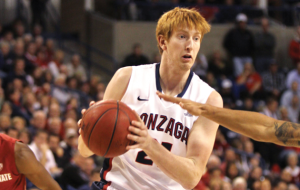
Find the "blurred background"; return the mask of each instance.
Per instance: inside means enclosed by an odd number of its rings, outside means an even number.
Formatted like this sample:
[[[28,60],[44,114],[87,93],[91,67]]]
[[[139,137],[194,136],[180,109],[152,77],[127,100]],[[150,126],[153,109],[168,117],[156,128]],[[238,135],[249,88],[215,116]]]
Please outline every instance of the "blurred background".
[[[211,32],[204,37],[193,71],[222,95],[225,108],[254,111],[282,120],[299,122],[300,108],[300,0],[30,0],[0,0],[0,132],[21,140],[30,146],[38,160],[48,160],[42,163],[49,172],[61,185],[64,190],[89,190],[91,182],[100,179],[99,173],[102,166],[103,158],[96,156],[84,158],[77,152],[77,141],[78,133],[77,122],[81,117],[81,109],[88,107],[89,102],[102,100],[106,86],[116,70],[121,67],[159,62],[160,56],[156,43],[155,34],[156,22],[163,13],[177,6],[197,9],[212,26]],[[257,142],[219,126],[213,152],[207,164],[207,171],[195,189],[202,190],[245,190],[298,190],[300,186],[299,148],[283,147],[268,143]],[[26,189],[37,189],[29,180]]]

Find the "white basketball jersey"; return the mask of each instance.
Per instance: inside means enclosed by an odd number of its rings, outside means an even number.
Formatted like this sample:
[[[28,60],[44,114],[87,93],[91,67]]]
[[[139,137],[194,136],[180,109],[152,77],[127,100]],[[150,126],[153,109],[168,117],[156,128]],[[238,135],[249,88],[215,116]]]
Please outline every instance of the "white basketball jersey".
[[[132,73],[128,87],[121,101],[125,103],[139,114],[147,127],[149,134],[172,153],[179,156],[186,157],[186,149],[189,133],[194,123],[198,117],[193,116],[186,111],[182,109],[179,105],[164,101],[156,95],[156,91],[162,91],[159,79],[159,68],[160,64],[153,64],[149,65],[137,66],[132,67]],[[164,174],[141,149],[133,149],[120,156],[105,160],[101,174],[102,180],[108,182],[103,189],[134,190],[152,190],[156,189],[163,190],[179,190],[184,189],[181,185]],[[201,103],[206,103],[207,100],[213,89],[192,72],[190,74],[183,90],[178,96],[183,98],[192,100]]]

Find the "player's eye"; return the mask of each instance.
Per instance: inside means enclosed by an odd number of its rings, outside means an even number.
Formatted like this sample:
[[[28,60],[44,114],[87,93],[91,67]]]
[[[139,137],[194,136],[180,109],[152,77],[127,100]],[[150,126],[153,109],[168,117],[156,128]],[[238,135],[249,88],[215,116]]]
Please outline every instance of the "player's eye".
[[[185,38],[185,36],[184,35],[180,35],[180,38]]]
[[[199,40],[199,37],[195,37],[194,40],[197,41]]]

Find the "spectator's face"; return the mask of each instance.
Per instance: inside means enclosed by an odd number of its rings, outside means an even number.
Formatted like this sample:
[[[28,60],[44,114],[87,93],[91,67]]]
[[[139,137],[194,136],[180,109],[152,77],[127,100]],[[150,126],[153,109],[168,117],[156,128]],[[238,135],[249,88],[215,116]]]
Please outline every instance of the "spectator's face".
[[[297,166],[298,160],[298,156],[296,154],[292,154],[288,156],[288,165],[292,167],[293,167]]]
[[[246,141],[245,144],[245,152],[250,153],[250,154],[253,153],[253,143],[250,141]]]
[[[69,81],[68,86],[68,87],[72,89],[76,89],[77,87],[77,79],[75,78],[73,78]]]
[[[261,182],[261,190],[271,190],[272,188],[271,184],[269,180],[265,179],[265,180]]]
[[[16,90],[22,91],[23,87],[23,83],[22,80],[16,78],[16,79],[13,80],[13,85],[14,89],[18,89]]]
[[[84,163],[84,167],[83,170],[86,174],[90,176],[92,171],[93,170],[95,166],[93,158],[86,158]]]
[[[278,71],[278,67],[277,64],[274,64],[270,65],[270,70],[272,73],[276,73]]]
[[[24,52],[24,44],[22,43],[17,43],[14,48],[14,51],[17,56],[23,56]]]
[[[238,24],[238,26],[239,28],[244,30],[245,28],[246,30],[247,23],[243,21],[240,21]]]
[[[241,183],[240,184],[236,184],[236,186],[232,189],[235,190],[246,190],[246,188],[245,184]]]
[[[16,61],[15,71],[18,72],[24,72],[25,64],[24,60],[19,59],[19,60]]]
[[[75,110],[74,109],[70,109],[70,111],[69,109],[65,115],[65,118],[69,118],[74,120],[77,121],[78,117],[77,119],[77,114]]]
[[[8,131],[7,135],[13,138],[18,139],[19,132],[17,131],[19,130],[12,130],[12,129]]]
[[[30,43],[27,50],[29,54],[34,55],[36,54],[36,45],[34,43]]]
[[[260,167],[256,167],[256,169],[255,167],[251,174],[251,178],[257,180],[259,180],[262,175],[262,169]]]
[[[11,126],[11,122],[10,117],[6,116],[1,116],[0,121],[0,129],[3,130],[4,130]]]
[[[17,35],[21,37],[22,36],[24,35],[25,29],[23,25],[24,24],[20,24],[16,25],[16,29],[15,27]]]
[[[225,153],[225,160],[228,161],[234,161],[236,159],[235,152],[233,150],[229,149],[227,149]]]
[[[29,138],[28,134],[25,132],[21,132],[19,137],[19,141],[20,140],[25,144],[29,144],[30,139]]]
[[[80,57],[78,55],[74,55],[72,58],[72,63],[74,66],[78,66],[80,63]]]
[[[39,51],[37,55],[37,58],[43,61],[47,60],[46,59],[46,55],[44,51]]]
[[[46,133],[39,133],[34,139],[35,142],[38,147],[41,147],[39,146],[47,143],[48,134]]]
[[[20,131],[25,128],[25,122],[21,120],[17,120],[14,122],[14,126],[17,130],[18,128],[18,131]]]
[[[291,87],[293,91],[297,91],[298,89],[298,83],[295,81],[293,82]]]
[[[55,57],[56,61],[59,61],[57,62],[62,63],[64,58],[64,52],[59,50],[60,51],[58,51],[55,53]]]
[[[12,108],[11,107],[8,103],[4,103],[1,110],[1,113],[6,115],[10,116],[12,112]]]
[[[261,190],[261,182],[257,180],[257,181],[254,182],[252,186],[253,188],[253,190]]]
[[[41,68],[40,67],[36,67],[33,73],[33,77],[36,79],[40,79],[42,76],[43,72]]]
[[[47,49],[51,50],[54,49],[54,43],[52,39],[48,39],[46,42],[46,45]]]
[[[251,110],[253,106],[253,100],[249,98],[245,99],[244,103],[246,110]]]
[[[35,43],[37,47],[38,48],[39,48],[43,45],[44,41],[43,37],[40,36],[36,38]]]
[[[46,117],[44,113],[39,112],[38,114],[34,115],[33,121],[32,125],[33,124],[35,128],[40,129],[44,129],[46,125]]]
[[[11,42],[14,38],[13,37],[13,33],[11,32],[7,32],[4,37],[4,40],[8,42]]]
[[[134,52],[134,54],[138,56],[142,54],[142,52],[141,47],[137,46],[139,47],[135,47]]]
[[[20,91],[16,90],[15,90],[13,94],[10,95],[10,100],[14,103],[20,102],[19,101],[21,97],[21,95]]]
[[[264,18],[261,20],[261,25],[264,32],[267,32],[269,28],[269,26],[268,19]]]
[[[293,106],[298,106],[299,104],[299,100],[298,96],[293,96],[292,101],[293,102],[291,102]]]
[[[49,117],[59,117],[60,115],[60,109],[58,104],[51,104],[50,106],[49,113]]]
[[[70,128],[77,130],[77,125],[76,120],[69,118],[65,120],[64,123],[64,127],[66,130]]]
[[[276,112],[278,107],[278,102],[275,100],[271,102],[269,106],[268,106],[270,111],[272,112]]]
[[[10,48],[8,44],[4,44],[2,45],[1,46],[1,51],[3,54],[4,55],[8,55],[10,51]]]
[[[287,184],[285,182],[281,182],[277,185],[276,190],[287,190]]]
[[[59,146],[59,137],[55,136],[50,136],[49,139],[49,144],[48,142],[49,147],[52,151],[56,150]]]
[[[238,170],[236,166],[236,164],[232,164],[229,166],[228,173],[230,178],[233,178],[237,176],[238,174]]]
[[[232,185],[228,182],[224,182],[223,185],[223,189],[221,190],[232,190]]]
[[[60,119],[53,118],[52,122],[49,124],[49,130],[54,133],[58,135],[59,135],[61,127],[61,123]]]

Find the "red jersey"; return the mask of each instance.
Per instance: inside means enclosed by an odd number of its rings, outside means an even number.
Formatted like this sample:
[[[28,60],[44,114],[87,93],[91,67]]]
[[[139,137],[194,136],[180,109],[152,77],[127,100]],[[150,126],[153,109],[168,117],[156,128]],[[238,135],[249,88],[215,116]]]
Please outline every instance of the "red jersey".
[[[17,140],[6,135],[0,133],[0,190],[25,190],[26,188],[26,183],[25,176],[17,171],[17,168],[15,162],[15,158],[14,147]]]

